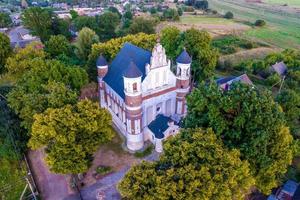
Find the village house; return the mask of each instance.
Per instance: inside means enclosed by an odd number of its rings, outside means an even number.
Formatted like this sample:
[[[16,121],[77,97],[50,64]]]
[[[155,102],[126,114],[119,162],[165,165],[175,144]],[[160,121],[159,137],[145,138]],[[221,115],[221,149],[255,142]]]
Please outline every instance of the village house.
[[[242,75],[235,77],[237,76],[232,76],[220,78],[216,81],[217,85],[222,89],[225,90],[225,91],[230,89],[231,84],[238,82],[248,85],[252,86],[253,87],[254,85],[250,79],[247,75],[248,74],[242,74]]]
[[[156,44],[152,52],[143,49],[129,43],[125,43],[123,47],[116,56],[109,67],[107,62],[102,55],[96,61],[98,72],[99,97],[101,107],[109,110],[112,115],[113,122],[126,138],[127,147],[131,150],[135,151],[143,148],[145,141],[151,141],[155,146],[156,151],[162,152],[162,141],[168,137],[177,133],[179,129],[178,125],[181,118],[187,113],[186,96],[190,90],[190,76],[191,58],[185,50],[180,54],[176,60],[176,75],[171,70],[171,62],[167,57],[164,49],[160,43]]]
[[[283,61],[278,63],[277,62],[273,65],[272,65],[270,69],[272,71],[270,72],[274,72],[276,73],[281,77],[287,76],[286,75],[288,70],[287,67]]]

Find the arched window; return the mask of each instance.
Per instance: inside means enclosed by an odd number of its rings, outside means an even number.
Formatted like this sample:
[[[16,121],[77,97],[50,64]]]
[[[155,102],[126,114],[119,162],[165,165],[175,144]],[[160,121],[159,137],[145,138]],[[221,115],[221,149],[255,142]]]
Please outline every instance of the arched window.
[[[133,92],[137,92],[137,83],[133,83]]]

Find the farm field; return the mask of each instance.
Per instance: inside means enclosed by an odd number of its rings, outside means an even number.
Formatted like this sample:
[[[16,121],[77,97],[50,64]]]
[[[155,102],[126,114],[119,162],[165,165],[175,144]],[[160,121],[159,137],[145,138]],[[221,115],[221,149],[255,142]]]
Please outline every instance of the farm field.
[[[229,11],[233,12],[235,18],[247,21],[254,23],[258,19],[262,19],[267,22],[267,26],[263,28],[252,28],[246,31],[243,36],[247,38],[261,40],[271,45],[283,48],[300,48],[300,14],[291,9],[286,9],[282,10],[270,5],[265,4],[263,5],[257,4],[253,4],[245,3],[245,1],[235,0],[210,0],[210,7],[214,9],[223,14]]]
[[[277,5],[281,5],[288,4],[286,5],[291,6],[300,7],[300,1],[298,0],[264,0],[265,3],[275,4]]]
[[[251,28],[248,26],[244,24],[238,23],[233,20],[228,20],[223,18],[211,16],[203,15],[184,15],[180,17],[180,21],[178,22],[165,22],[160,24],[157,28],[158,32],[167,26],[175,26],[179,28],[180,30],[184,30],[188,29],[192,27],[197,28],[202,30],[206,30],[213,36],[225,35],[235,33],[235,34],[243,32]]]

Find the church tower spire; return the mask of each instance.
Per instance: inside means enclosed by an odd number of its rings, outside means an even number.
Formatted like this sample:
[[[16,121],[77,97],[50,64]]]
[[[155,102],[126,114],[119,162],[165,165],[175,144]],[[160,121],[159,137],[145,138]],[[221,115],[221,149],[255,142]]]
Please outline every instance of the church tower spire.
[[[185,115],[187,111],[186,104],[186,96],[189,92],[190,88],[190,78],[191,64],[192,60],[191,58],[185,49],[184,49],[181,54],[177,57],[176,61],[177,65],[176,80],[176,89],[177,87],[176,94],[176,112],[179,116],[183,116]]]

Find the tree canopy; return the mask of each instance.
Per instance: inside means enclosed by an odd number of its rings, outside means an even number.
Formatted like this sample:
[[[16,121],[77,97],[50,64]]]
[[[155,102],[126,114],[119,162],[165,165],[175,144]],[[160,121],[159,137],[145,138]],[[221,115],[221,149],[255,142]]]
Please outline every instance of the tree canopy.
[[[251,173],[256,179],[256,185],[260,191],[266,194],[270,193],[272,188],[276,187],[280,183],[281,177],[287,172],[287,167],[291,164],[295,148],[294,142],[285,121],[283,112],[278,104],[274,102],[273,98],[270,92],[249,87],[250,86],[239,84],[232,84],[229,91],[221,91],[214,82],[208,85],[202,84],[187,97],[188,113],[184,123],[186,128],[203,127],[211,127],[217,136],[222,139],[225,145],[230,148],[236,148],[240,150],[242,160],[249,160]]]
[[[71,51],[71,47],[69,42],[65,36],[61,35],[54,35],[50,37],[49,42],[48,40],[45,44],[45,51],[51,55],[51,57],[55,58],[56,57],[63,54],[66,55],[70,55]]]
[[[242,199],[254,182],[250,174],[249,165],[247,161],[241,161],[239,151],[235,149],[230,150],[223,145],[221,140],[218,139],[210,128],[206,131],[199,129],[189,129],[187,130],[182,130],[181,133],[167,140],[164,144],[164,152],[158,161],[152,163],[148,162],[144,162],[131,168],[119,184],[118,188],[122,196],[129,199],[144,200],[158,199],[162,200],[173,199],[184,199],[188,200],[199,199],[207,200],[212,199],[226,200],[231,199]]]
[[[23,74],[32,68],[31,63],[32,65],[32,60],[39,59],[44,59],[46,58],[46,54],[42,48],[42,43],[38,42],[32,42],[31,44],[27,45],[24,49],[20,48],[15,50],[15,52],[12,56],[8,58],[5,66],[7,71],[12,78],[15,80],[19,79]]]
[[[120,23],[120,19],[118,15],[118,14],[110,12],[106,12],[98,17],[98,22],[100,30],[99,35],[101,41],[106,41],[116,36],[116,31],[117,25],[118,27]]]
[[[47,41],[50,37],[52,35],[62,34],[66,36],[66,37],[70,37],[69,26],[68,22],[58,18],[56,14],[51,9],[38,7],[31,7],[23,11],[22,16],[22,21],[25,27],[29,29],[30,30],[32,35],[38,36],[43,42]]]
[[[51,108],[47,109],[44,113],[35,115],[34,118],[35,119],[32,127],[32,135],[28,145],[35,150],[42,147],[46,147],[46,161],[50,168],[50,170],[56,173],[69,174],[69,173],[76,174],[84,172],[88,169],[92,154],[96,151],[100,144],[107,142],[113,138],[113,133],[111,129],[111,117],[108,111],[99,107],[99,103],[94,103],[88,100],[84,100],[74,105],[67,105],[61,108],[55,109]]]
[[[0,12],[0,28],[5,28],[11,26],[12,22],[12,21],[8,13],[2,12]]]
[[[288,123],[293,132],[297,134],[297,126],[299,126],[300,118],[300,94],[295,91],[291,90],[288,89],[283,91],[277,95],[276,100],[281,106],[284,112]],[[300,135],[297,135],[298,138]]]
[[[76,40],[75,46],[76,48],[75,52],[78,57],[78,58],[82,59],[86,61],[91,51],[92,45],[95,43],[99,42],[99,38],[94,31],[90,29],[85,27],[80,31]]]
[[[0,75],[4,70],[4,68],[7,58],[11,55],[12,51],[10,44],[10,39],[5,34],[1,33],[0,34]]]
[[[48,60],[36,58],[32,60],[28,61],[31,69],[22,75],[17,82],[15,88],[9,93],[8,98],[9,104],[22,120],[22,126],[26,128],[30,132],[34,114],[43,112],[48,108],[58,108],[63,106],[66,104],[72,104],[76,103],[79,89],[88,81],[86,72],[82,69],[75,67],[67,66],[55,60]]]
[[[174,60],[181,52],[183,48],[183,38],[180,31],[177,27],[171,26],[162,30],[161,35],[161,42],[166,51],[166,53],[170,58]]]
[[[184,46],[185,46],[188,52],[192,57],[193,61],[192,63],[192,67],[193,79],[199,81],[199,82],[207,79],[211,78],[214,73],[218,58],[218,52],[214,49],[211,46],[211,38],[208,32],[204,31],[200,31],[196,29],[192,28],[185,32]]]
[[[130,34],[134,34],[142,32],[148,34],[154,34],[155,32],[155,24],[156,24],[154,20],[152,19],[148,19],[141,17],[136,17],[138,18],[134,18],[130,26],[129,27],[129,32]]]

